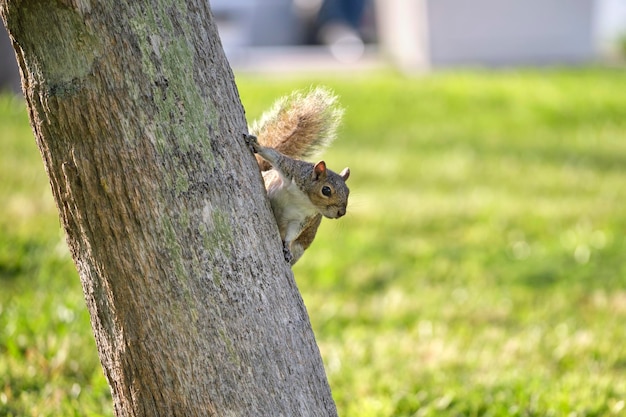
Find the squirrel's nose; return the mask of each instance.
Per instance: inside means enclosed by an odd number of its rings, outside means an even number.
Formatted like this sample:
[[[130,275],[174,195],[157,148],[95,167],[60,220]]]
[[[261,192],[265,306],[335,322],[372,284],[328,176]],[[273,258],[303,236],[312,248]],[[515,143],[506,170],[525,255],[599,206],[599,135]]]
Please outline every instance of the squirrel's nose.
[[[345,215],[346,213],[346,208],[340,208],[337,213],[337,217],[341,217]]]

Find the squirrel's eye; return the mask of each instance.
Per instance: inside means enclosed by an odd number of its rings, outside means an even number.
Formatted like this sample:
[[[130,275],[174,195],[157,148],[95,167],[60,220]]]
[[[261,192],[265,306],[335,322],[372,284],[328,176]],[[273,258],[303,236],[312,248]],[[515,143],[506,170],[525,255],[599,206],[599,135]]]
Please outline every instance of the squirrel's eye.
[[[327,197],[330,197],[332,192],[331,188],[328,186],[323,186],[321,190],[322,194]]]

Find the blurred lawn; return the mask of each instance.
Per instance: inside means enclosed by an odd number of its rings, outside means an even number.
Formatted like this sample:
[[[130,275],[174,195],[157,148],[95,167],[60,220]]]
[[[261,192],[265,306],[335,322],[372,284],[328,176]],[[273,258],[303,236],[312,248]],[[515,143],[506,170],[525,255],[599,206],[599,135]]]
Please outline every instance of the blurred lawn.
[[[603,69],[551,70],[539,71],[475,72],[449,73],[413,79],[387,74],[311,78],[273,79],[240,76],[237,81],[249,119],[257,117],[278,96],[319,83],[335,89],[347,109],[341,135],[324,158],[332,169],[352,168],[349,215],[338,221],[325,220],[315,242],[294,269],[313,323],[341,417],[392,416],[606,416],[626,414],[626,73]],[[0,96],[0,381],[0,415],[112,415],[110,397],[101,371],[78,279],[66,249],[46,178],[22,103]]]

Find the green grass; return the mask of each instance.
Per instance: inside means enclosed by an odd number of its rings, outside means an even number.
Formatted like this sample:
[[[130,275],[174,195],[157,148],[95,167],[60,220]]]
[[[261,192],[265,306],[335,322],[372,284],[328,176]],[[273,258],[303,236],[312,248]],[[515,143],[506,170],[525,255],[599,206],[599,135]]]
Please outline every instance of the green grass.
[[[611,416],[626,413],[626,85],[626,72],[596,69],[450,73],[410,79],[390,74],[284,79],[237,77],[248,118],[257,117],[276,97],[318,83],[335,89],[347,109],[341,135],[324,157],[332,169],[352,168],[349,215],[339,221],[324,221],[317,238],[294,270],[315,330],[340,416]],[[0,410],[0,415],[112,415],[110,396],[100,368],[79,281],[65,247],[42,165],[21,103],[0,97]]]

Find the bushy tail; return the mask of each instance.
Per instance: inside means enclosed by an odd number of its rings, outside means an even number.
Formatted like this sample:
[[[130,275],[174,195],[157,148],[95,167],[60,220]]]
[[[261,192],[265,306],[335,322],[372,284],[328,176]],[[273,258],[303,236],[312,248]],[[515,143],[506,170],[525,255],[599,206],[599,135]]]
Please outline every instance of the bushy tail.
[[[274,148],[289,157],[297,159],[307,159],[313,157],[317,152],[322,150],[334,140],[339,123],[343,114],[343,110],[337,103],[337,96],[327,88],[318,87],[307,92],[297,91],[276,101],[272,108],[263,114],[261,118],[253,123],[250,127],[250,132],[258,138],[258,142],[263,146]],[[259,160],[260,170],[267,170],[272,167],[265,161]]]

